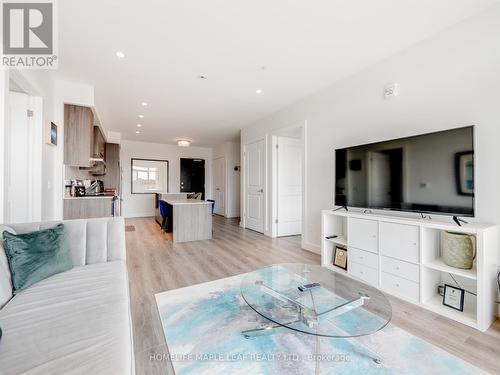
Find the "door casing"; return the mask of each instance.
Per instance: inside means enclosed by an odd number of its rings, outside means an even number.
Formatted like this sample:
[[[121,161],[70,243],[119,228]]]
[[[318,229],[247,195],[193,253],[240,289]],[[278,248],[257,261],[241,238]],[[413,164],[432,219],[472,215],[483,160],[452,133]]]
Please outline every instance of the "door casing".
[[[265,233],[267,223],[266,222],[266,208],[267,204],[266,200],[267,196],[266,191],[266,170],[266,143],[265,139],[261,138],[244,144],[244,163],[243,184],[244,188],[243,201],[243,226],[261,233]],[[249,173],[253,172],[249,169],[250,157],[251,159],[250,153],[254,151],[253,148],[260,148],[259,165],[260,163],[258,180],[254,184],[250,179]],[[255,198],[259,200],[257,208],[259,218],[255,219],[250,216],[253,215],[255,207],[251,207],[249,203],[251,199],[255,201]]]
[[[214,187],[213,191],[215,202],[215,213],[219,215],[226,216],[227,212],[227,196],[226,163],[226,159],[223,157],[214,159],[213,174]]]

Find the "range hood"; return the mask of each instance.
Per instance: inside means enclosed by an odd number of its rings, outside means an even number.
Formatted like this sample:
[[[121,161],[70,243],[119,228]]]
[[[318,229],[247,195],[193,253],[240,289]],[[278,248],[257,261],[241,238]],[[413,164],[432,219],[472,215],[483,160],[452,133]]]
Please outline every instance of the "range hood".
[[[91,163],[91,167],[80,167],[80,170],[84,170],[88,171],[90,175],[97,176],[101,176],[105,175],[106,171],[106,165],[104,156],[105,152],[105,140],[98,126],[93,126],[93,146],[92,155],[89,159]]]
[[[106,173],[106,164],[103,158],[90,158],[91,163],[92,161],[92,166],[90,167],[79,167],[80,170],[84,170],[88,171],[90,175],[97,176],[104,176]]]

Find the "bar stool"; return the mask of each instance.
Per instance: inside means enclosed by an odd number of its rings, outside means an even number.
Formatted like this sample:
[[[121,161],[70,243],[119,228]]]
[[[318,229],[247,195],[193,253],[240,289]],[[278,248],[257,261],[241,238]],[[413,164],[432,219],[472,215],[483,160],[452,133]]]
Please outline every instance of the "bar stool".
[[[165,201],[161,200],[159,202],[160,215],[162,216],[162,223],[161,227],[162,231],[166,232],[168,228],[168,216],[169,210],[168,205]]]

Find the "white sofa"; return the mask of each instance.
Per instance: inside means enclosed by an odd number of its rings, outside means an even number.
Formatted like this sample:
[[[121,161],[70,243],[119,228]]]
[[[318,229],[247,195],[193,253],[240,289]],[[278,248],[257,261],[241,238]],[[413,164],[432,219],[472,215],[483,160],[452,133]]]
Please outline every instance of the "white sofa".
[[[97,219],[63,221],[69,238],[74,268],[66,272],[55,275],[37,283],[13,297],[10,273],[4,250],[0,239],[0,326],[4,332],[0,342],[0,375],[19,374],[134,374],[133,344],[123,217]],[[55,226],[57,222],[0,226],[0,236],[5,229],[18,234]]]

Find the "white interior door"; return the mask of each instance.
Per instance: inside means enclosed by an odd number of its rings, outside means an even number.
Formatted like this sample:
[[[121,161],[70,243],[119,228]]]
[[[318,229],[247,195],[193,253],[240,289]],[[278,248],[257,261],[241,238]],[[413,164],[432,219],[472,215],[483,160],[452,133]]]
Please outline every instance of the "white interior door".
[[[368,179],[368,202],[370,207],[384,207],[390,204],[391,197],[390,194],[390,184],[391,176],[390,159],[388,155],[380,152],[369,152],[368,157],[369,172]]]
[[[265,167],[264,148],[264,140],[261,140],[245,145],[245,227],[256,231],[262,233],[264,232],[264,171]]]
[[[33,150],[31,147],[32,129],[30,129],[33,125],[32,118],[28,114],[30,99],[27,94],[15,92],[9,92],[9,120],[6,127],[5,147],[6,149],[6,184],[7,188],[6,201],[6,223],[14,223],[29,222],[33,220],[33,217],[31,208],[33,204],[32,188],[33,184],[32,177],[32,167],[31,163]]]
[[[300,139],[284,137],[277,137],[277,229],[277,235],[281,236],[300,235],[302,228],[302,143]]]
[[[219,215],[225,215],[225,193],[226,189],[225,185],[225,158],[218,158],[214,160],[214,189],[215,209],[215,213]]]

